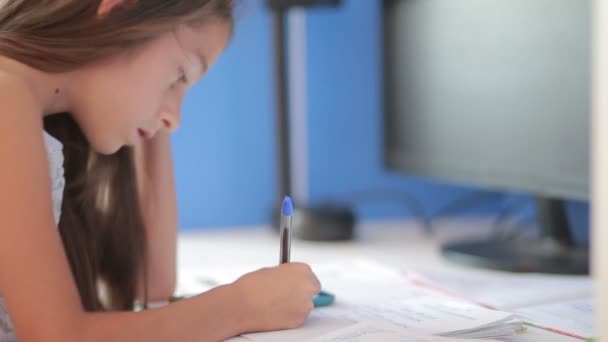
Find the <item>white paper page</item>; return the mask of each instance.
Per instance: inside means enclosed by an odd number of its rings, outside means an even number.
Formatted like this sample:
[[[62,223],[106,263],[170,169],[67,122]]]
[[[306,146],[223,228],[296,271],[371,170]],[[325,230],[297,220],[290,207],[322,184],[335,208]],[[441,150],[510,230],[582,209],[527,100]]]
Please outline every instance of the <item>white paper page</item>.
[[[410,278],[432,286],[437,289],[443,289],[450,293],[499,309],[512,311],[513,309],[532,305],[544,304],[564,300],[585,298],[592,295],[592,281],[590,277],[584,276],[568,276],[533,274],[518,274],[505,272],[465,269],[467,268],[458,268],[454,270],[418,270],[414,273],[409,274]]]
[[[367,320],[379,320],[391,322],[402,327],[431,334],[440,334],[454,331],[469,330],[503,320],[513,315],[509,313],[487,309],[468,303],[451,299],[447,297],[437,296],[439,297],[429,297],[411,298],[386,302],[350,304],[350,303],[316,310],[310,316],[326,320],[335,319],[347,319],[357,322]]]
[[[354,304],[341,302],[329,307],[315,309],[303,326],[297,329],[255,334],[246,334],[242,336],[253,341],[263,342],[288,341],[305,341],[322,334],[360,322],[369,320],[390,322],[401,327],[421,332],[427,334],[436,334],[459,330],[468,330],[493,323],[508,318],[512,314],[483,308],[469,303],[457,301],[447,297],[428,297],[424,296],[420,298],[412,298],[387,302],[382,301],[375,303],[370,302]]]
[[[519,309],[515,313],[519,315],[526,321],[538,326],[552,329],[576,335],[581,338],[587,338],[595,336],[593,324],[594,320],[594,307],[592,298],[588,298],[577,300],[565,301],[557,303],[530,307]]]
[[[424,296],[442,295],[434,290],[412,285],[400,270],[365,259],[356,260],[339,261],[320,265],[313,265],[313,269],[321,282],[324,289],[336,294],[336,300],[349,303],[372,303],[385,302],[398,299],[417,298]]]
[[[337,261],[317,266],[313,265],[313,269],[320,280],[324,288],[336,295],[335,303],[330,307],[314,309],[302,327],[297,329],[248,334],[242,335],[252,341],[274,342],[295,341],[308,341],[315,337],[356,323],[357,319],[352,317],[342,317],[338,314],[330,317],[321,313],[328,309],[344,308],[343,312],[348,312],[350,307],[345,303],[372,303],[388,301],[398,298],[402,299],[433,295],[432,291],[412,285],[401,275],[400,271],[365,259]]]
[[[357,323],[350,320],[340,319],[327,319],[319,317],[315,315],[311,315],[305,322],[303,325],[296,329],[282,330],[257,333],[252,333],[241,335],[249,341],[260,342],[283,342],[287,341],[292,342],[308,342],[315,338],[323,335],[352,325]]]
[[[509,316],[508,313],[485,309],[441,294],[433,290],[414,285],[399,270],[365,259],[338,261],[321,265],[312,265],[324,288],[336,294],[336,302],[331,306],[314,310],[304,325],[298,329],[243,335],[247,338],[256,341],[305,341],[325,333],[365,320],[380,320],[392,322],[403,327],[416,328],[429,333],[443,333],[455,330],[470,329],[497,321]],[[256,270],[258,266],[241,266],[229,268],[182,269],[179,274],[180,284],[183,291],[198,293],[220,284],[232,282],[244,273]]]
[[[401,271],[367,259],[352,259],[330,262],[318,265],[310,265],[322,284],[323,288],[335,294],[339,298],[347,298],[352,299],[365,298],[369,296],[375,300],[378,295],[398,296],[402,299],[404,295],[411,296],[416,296],[420,293],[434,293],[430,290],[412,286]],[[178,287],[176,293],[180,295],[201,293],[221,284],[231,283],[244,274],[264,267],[264,265],[241,265],[228,267],[207,267],[203,268],[191,267],[178,269]]]
[[[242,266],[203,268],[191,267],[178,269],[178,282],[176,292],[177,295],[192,295],[204,292],[219,285],[230,283],[236,280],[241,276],[247,273],[254,271],[263,267],[263,265],[244,265]]]
[[[311,341],[314,342],[376,342],[380,341],[387,342],[468,342],[491,341],[489,340],[480,340],[460,339],[434,336],[417,332],[411,331],[389,323],[380,321],[364,321],[322,336]]]

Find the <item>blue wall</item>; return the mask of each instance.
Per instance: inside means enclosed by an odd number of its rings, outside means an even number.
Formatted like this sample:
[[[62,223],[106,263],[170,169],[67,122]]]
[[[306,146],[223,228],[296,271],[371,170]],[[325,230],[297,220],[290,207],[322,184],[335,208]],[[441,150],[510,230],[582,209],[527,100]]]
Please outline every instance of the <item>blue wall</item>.
[[[473,193],[478,200],[453,214],[494,214],[503,207],[517,203],[520,210],[515,213],[515,221],[529,222],[533,216],[531,201],[526,196],[441,184],[389,172],[382,168],[382,142],[380,57],[380,1],[345,0],[339,10],[310,10],[307,16],[308,74],[309,189],[311,202],[334,200],[352,204],[362,219],[405,217],[411,215],[402,199],[408,195],[420,202],[429,215],[438,214],[448,205]],[[182,126],[173,136],[181,227],[186,228],[268,224],[270,209],[275,201],[274,126],[270,17],[259,0],[240,10],[235,36],[228,49],[204,80],[189,93],[185,101]],[[574,217],[579,239],[586,239],[588,222],[587,203],[572,203],[569,208]]]
[[[207,76],[188,93],[184,102],[181,127],[176,131],[173,139],[181,227],[198,227],[259,224],[267,221],[269,207],[274,197],[273,135],[274,130],[271,73],[270,21],[268,16],[258,4],[240,10],[234,38],[225,52],[211,69]]]

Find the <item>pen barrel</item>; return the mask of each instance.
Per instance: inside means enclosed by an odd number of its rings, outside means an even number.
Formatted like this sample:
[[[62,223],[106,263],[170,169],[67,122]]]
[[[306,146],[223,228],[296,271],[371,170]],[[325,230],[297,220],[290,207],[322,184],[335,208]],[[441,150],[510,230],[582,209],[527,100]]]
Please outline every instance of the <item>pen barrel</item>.
[[[292,217],[290,216],[281,215],[280,226],[280,263],[286,263],[290,262],[290,255],[291,233],[291,225]]]

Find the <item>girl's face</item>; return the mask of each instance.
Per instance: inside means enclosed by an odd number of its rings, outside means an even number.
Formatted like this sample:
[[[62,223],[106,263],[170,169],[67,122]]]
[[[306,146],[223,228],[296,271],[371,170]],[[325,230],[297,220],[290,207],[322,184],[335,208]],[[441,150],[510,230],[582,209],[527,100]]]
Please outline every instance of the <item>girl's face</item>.
[[[202,77],[224,49],[230,34],[229,24],[218,20],[209,22],[197,28],[181,27],[174,32],[168,33],[132,51],[80,69],[74,75],[73,82],[67,94],[71,106],[70,110],[93,148],[99,153],[110,154],[115,152],[124,145],[135,145],[154,136],[160,130],[170,132],[177,128],[180,122],[180,112],[183,98],[189,87]]]

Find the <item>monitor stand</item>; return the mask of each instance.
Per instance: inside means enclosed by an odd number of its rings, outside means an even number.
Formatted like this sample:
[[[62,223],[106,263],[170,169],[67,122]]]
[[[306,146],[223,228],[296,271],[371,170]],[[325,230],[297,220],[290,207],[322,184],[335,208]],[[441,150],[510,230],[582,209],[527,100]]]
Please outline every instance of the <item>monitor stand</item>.
[[[541,238],[534,240],[487,240],[452,242],[442,245],[442,255],[450,261],[473,266],[515,272],[531,272],[561,274],[589,274],[589,252],[588,247],[575,245],[571,236],[563,200],[541,197],[535,197],[539,226],[542,231]]]

